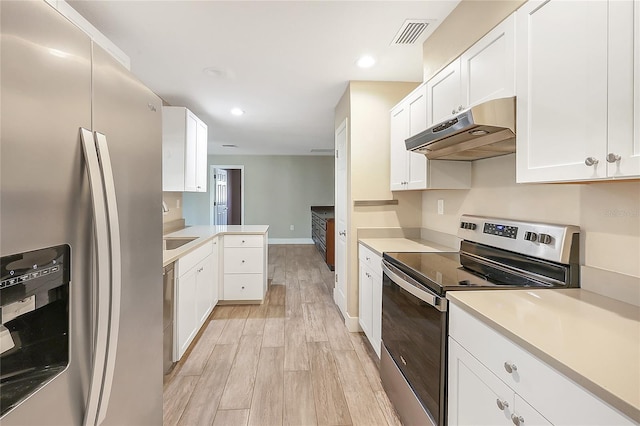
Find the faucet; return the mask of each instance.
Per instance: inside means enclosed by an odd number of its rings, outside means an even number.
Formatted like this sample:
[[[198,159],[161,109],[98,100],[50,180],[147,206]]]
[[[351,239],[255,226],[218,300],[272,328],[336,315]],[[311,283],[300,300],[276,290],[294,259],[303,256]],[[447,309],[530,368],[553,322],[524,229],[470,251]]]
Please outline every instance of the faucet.
[[[169,209],[165,201],[162,201],[162,208],[163,214],[168,213],[169,211]]]

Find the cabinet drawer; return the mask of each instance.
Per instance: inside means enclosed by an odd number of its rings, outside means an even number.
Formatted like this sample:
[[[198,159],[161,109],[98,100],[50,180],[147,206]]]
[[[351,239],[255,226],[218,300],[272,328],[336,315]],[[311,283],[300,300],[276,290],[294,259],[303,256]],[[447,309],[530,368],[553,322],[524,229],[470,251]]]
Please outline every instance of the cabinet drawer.
[[[263,260],[263,249],[250,247],[248,248],[224,248],[224,273],[262,273],[264,264]]]
[[[264,239],[263,235],[224,235],[224,247],[263,247],[264,243]]]
[[[180,258],[178,262],[178,276],[182,276],[195,266],[201,261],[211,254],[213,248],[211,243],[207,243]]]
[[[603,401],[521,347],[454,304],[449,304],[449,334],[453,338],[506,384],[522,397],[553,424],[574,424],[587,425],[610,424],[620,425],[633,424],[630,420]],[[511,366],[516,365],[515,371]],[[513,370],[509,374],[508,369]]]
[[[359,244],[359,259],[362,264],[366,265],[376,274],[381,277],[382,275],[382,268],[381,264],[382,258],[377,254],[362,244]]]
[[[224,274],[224,292],[223,296],[225,301],[234,300],[263,300],[263,274]]]

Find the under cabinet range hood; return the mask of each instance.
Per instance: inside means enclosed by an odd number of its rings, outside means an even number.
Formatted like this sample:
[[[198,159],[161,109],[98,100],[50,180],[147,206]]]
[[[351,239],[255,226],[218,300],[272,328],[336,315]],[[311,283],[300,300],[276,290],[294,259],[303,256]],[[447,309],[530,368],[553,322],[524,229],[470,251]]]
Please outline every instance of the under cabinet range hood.
[[[515,97],[508,97],[491,100],[465,110],[445,121],[437,124],[416,135],[405,140],[407,150],[425,154],[428,159],[469,161],[503,155],[515,152]]]

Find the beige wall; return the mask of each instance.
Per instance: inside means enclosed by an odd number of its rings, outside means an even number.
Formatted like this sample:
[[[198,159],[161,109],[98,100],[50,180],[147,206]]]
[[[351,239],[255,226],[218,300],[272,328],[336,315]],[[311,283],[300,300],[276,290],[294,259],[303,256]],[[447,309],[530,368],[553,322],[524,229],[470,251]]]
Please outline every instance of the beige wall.
[[[183,201],[183,194],[180,192],[163,192],[163,200],[167,205],[169,209],[169,213],[163,214],[163,223],[169,222],[183,218],[183,213],[182,209]]]
[[[245,209],[244,224],[254,224],[269,225],[269,239],[311,239],[311,224],[310,205],[334,205],[334,156],[208,156],[208,173],[211,165],[244,166],[244,195]],[[184,209],[187,225],[209,225],[210,187],[206,193],[184,193]],[[294,225],[294,230],[290,231],[290,225]]]
[[[358,317],[358,267],[357,228],[400,227],[420,227],[421,217],[421,193],[415,191],[393,194],[390,190],[389,172],[390,152],[389,140],[390,130],[390,109],[419,84],[411,82],[376,82],[352,81],[335,109],[335,124],[336,128],[341,124],[345,117],[349,117],[349,132],[347,137],[349,170],[348,212],[347,271],[346,295],[347,299],[347,314],[352,317]],[[392,206],[353,207],[353,200],[388,200],[396,198],[400,204]]]
[[[462,0],[460,3],[423,44],[424,81],[428,80],[442,68],[459,56],[483,36],[526,1],[524,0]]]
[[[461,214],[474,214],[577,225],[582,228],[581,264],[624,274],[640,277],[640,185],[639,181],[578,184],[515,184],[515,154],[472,162],[472,186],[471,190],[425,191],[422,197],[422,226],[431,229],[451,234],[456,234]],[[444,202],[444,215],[437,215],[437,202],[441,198]]]

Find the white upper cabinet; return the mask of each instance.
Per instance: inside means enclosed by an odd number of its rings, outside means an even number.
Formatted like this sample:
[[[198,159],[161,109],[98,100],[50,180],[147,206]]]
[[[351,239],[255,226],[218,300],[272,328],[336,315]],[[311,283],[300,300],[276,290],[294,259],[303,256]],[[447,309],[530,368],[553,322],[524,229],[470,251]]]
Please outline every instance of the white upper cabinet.
[[[516,88],[515,69],[515,54],[516,50],[515,35],[516,15],[512,14],[475,44],[461,56],[460,61],[461,92],[463,109],[493,99],[514,96]]]
[[[427,129],[427,97],[426,84],[422,84],[401,101],[391,112],[390,135],[390,191],[407,190],[444,189],[457,189],[470,187],[471,164],[467,162],[444,161],[440,160],[428,161],[424,154],[411,152],[406,150],[405,140]]]
[[[427,127],[445,120],[463,110],[470,107],[491,99],[513,96],[515,92],[515,28],[516,18],[514,13],[506,19],[477,42],[460,57],[443,69],[427,82]]]
[[[185,107],[163,107],[163,191],[207,192],[207,126],[194,114]]]
[[[405,140],[409,137],[419,133],[426,129],[426,88],[423,83],[391,111],[391,147],[390,156],[391,190],[427,189],[426,175],[427,159],[423,154],[414,153],[406,150]]]
[[[530,1],[517,11],[517,41],[518,45],[516,65],[517,85],[517,182],[574,181],[637,177],[640,173],[639,110],[638,43],[633,44],[634,36],[638,39],[639,3],[628,1],[565,2],[552,0],[548,2]]]

